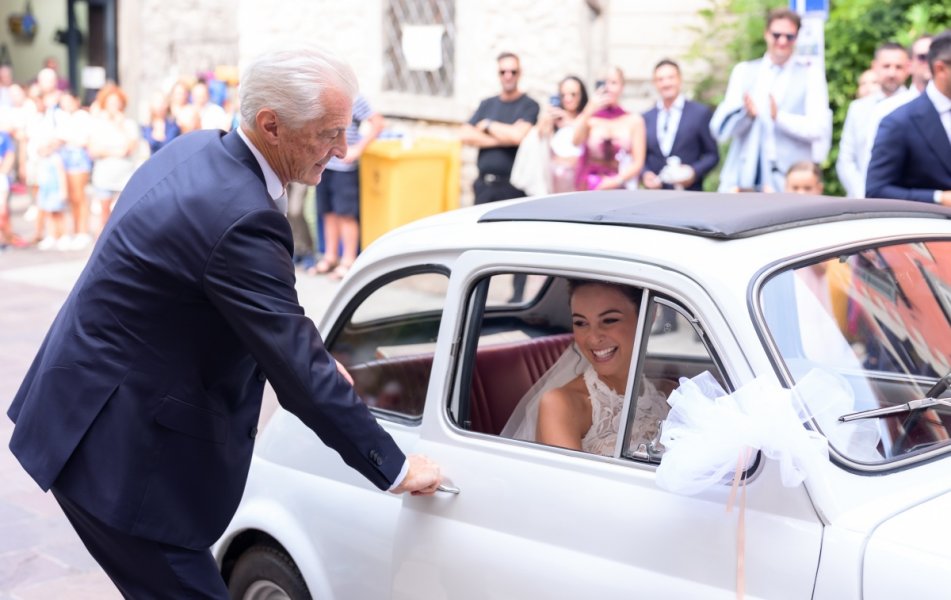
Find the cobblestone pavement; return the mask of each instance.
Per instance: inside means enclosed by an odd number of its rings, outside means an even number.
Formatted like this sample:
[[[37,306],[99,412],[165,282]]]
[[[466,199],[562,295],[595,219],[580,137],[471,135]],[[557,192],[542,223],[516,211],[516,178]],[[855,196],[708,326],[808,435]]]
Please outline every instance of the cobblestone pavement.
[[[13,428],[5,413],[49,326],[83,267],[90,250],[60,252],[23,248],[0,252],[0,413],[0,600],[109,599],[121,597],[84,547],[50,494],[43,493],[22,469],[7,447]],[[326,278],[304,276],[298,278],[298,291],[308,316],[321,315],[337,285]],[[33,224],[23,221],[26,198],[14,196],[14,228],[26,238],[32,233]],[[267,387],[262,414],[262,426],[276,407],[273,391]]]

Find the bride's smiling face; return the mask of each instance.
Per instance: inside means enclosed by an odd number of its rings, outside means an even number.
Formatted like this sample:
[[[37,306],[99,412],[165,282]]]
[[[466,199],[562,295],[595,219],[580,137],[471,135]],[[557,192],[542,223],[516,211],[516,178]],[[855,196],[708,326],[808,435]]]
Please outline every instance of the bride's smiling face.
[[[570,301],[575,342],[600,378],[617,392],[623,392],[627,382],[637,325],[638,305],[616,287],[595,283],[586,283],[573,290]]]

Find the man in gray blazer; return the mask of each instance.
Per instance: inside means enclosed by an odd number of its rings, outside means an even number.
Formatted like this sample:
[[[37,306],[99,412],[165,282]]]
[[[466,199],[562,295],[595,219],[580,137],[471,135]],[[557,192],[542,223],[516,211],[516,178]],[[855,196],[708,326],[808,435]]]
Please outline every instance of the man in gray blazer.
[[[893,42],[888,42],[879,46],[874,55],[873,68],[877,76],[881,90],[864,97],[852,101],[849,106],[840,141],[839,152],[836,164],[836,172],[846,191],[847,197],[860,198],[865,197],[865,176],[873,137],[868,130],[868,122],[872,113],[882,101],[908,93],[903,84],[908,77],[910,59],[908,50],[900,44]]]
[[[800,25],[800,16],[789,9],[779,8],[769,12],[764,35],[768,50],[763,58],[740,63],[732,70],[725,98],[717,108],[711,121],[711,132],[720,143],[732,142],[721,171],[719,191],[757,190],[762,191],[782,191],[785,173],[792,164],[805,160],[820,162],[825,158],[813,156],[813,145],[826,146],[831,134],[831,111],[829,107],[827,82],[820,65],[793,56]]]

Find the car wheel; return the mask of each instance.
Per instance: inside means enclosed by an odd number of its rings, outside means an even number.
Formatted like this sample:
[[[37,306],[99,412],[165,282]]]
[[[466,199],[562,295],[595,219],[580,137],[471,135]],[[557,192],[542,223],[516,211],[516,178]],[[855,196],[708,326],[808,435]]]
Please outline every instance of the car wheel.
[[[311,600],[311,596],[302,575],[293,560],[282,550],[268,546],[253,546],[241,555],[236,563],[229,582],[229,593],[232,598],[238,600]]]

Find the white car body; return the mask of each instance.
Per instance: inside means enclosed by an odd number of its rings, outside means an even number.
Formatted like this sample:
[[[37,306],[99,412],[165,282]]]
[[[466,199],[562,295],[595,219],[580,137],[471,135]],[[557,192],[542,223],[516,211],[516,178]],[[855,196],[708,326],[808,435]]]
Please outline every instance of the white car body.
[[[459,336],[465,328],[466,303],[474,281],[498,269],[613,277],[662,292],[687,307],[699,320],[734,387],[764,375],[784,384],[763,333],[754,295],[765,276],[785,266],[842,248],[903,238],[951,240],[951,219],[903,214],[834,219],[725,240],[656,228],[537,220],[479,222],[479,218],[501,207],[547,202],[541,199],[474,207],[425,219],[384,236],[363,253],[320,323],[320,332],[331,332],[364,287],[389,274],[423,264],[442,266],[450,275],[423,412],[417,423],[378,419],[405,452],[430,455],[460,493],[400,497],[378,491],[349,468],[294,416],[280,408],[259,437],[243,502],[214,552],[225,569],[251,541],[276,544],[295,562],[313,598],[322,600],[544,598],[736,598],[738,553],[742,553],[745,598],[849,599],[944,598],[951,596],[951,463],[944,447],[901,464],[862,469],[846,460],[828,460],[821,475],[789,489],[781,484],[778,464],[761,456],[747,479],[744,517],[745,549],[738,549],[738,514],[725,512],[732,490],[728,482],[689,497],[665,491],[655,484],[656,463],[592,456],[464,430],[450,418],[446,400],[452,396]],[[596,193],[577,195],[585,209],[596,213],[602,197]],[[776,206],[786,208],[792,200],[782,196]]]

